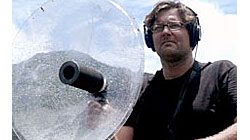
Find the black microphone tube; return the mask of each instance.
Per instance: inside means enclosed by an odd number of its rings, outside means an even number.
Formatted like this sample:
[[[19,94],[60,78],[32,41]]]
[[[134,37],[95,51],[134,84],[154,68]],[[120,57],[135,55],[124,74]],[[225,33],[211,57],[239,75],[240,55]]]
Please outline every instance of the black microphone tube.
[[[106,80],[103,75],[99,72],[93,69],[83,66],[80,67],[76,62],[72,61],[68,61],[64,63],[63,63],[59,71],[59,77],[62,83],[70,85],[87,91],[91,93],[97,93],[101,92],[105,90],[107,85],[106,82]]]

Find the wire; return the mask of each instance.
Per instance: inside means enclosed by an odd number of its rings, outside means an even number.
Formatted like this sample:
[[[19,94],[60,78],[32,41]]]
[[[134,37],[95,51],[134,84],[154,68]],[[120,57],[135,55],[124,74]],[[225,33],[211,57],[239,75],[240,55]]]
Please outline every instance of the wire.
[[[195,49],[195,53],[194,60],[196,60],[196,56],[198,48],[198,44]]]

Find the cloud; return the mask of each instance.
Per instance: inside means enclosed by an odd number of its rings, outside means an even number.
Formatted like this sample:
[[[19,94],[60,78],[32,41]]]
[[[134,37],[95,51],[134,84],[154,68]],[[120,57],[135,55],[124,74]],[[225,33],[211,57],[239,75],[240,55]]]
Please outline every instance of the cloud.
[[[200,21],[202,32],[202,37],[200,43],[199,41],[197,56],[197,60],[208,62],[206,61],[214,61],[222,59],[227,59],[232,61],[236,64],[236,54],[237,42],[236,37],[237,39],[236,21],[237,15],[233,14],[225,14],[222,9],[217,9],[220,8],[212,3],[193,1],[189,0],[187,5],[190,5],[193,9],[198,15]]]

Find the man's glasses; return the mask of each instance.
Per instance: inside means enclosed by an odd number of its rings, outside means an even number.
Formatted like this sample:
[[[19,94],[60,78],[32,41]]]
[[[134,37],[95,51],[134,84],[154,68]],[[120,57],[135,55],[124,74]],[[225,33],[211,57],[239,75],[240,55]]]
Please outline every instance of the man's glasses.
[[[170,31],[174,31],[179,30],[184,27],[184,24],[181,22],[170,22],[166,24],[155,24],[151,27],[151,31],[154,33],[162,32],[165,28],[166,26]]]

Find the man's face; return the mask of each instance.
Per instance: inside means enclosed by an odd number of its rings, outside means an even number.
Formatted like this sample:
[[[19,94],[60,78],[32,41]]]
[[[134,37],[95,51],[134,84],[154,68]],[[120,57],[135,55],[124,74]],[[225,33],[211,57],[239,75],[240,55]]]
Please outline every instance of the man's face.
[[[158,32],[153,32],[153,36],[154,46],[157,53],[160,57],[163,60],[167,62],[175,62],[179,61],[184,58],[185,59],[188,55],[188,54],[193,52],[190,46],[189,37],[187,29],[183,26],[180,28],[176,30],[171,30],[167,27],[165,26],[162,31]],[[160,25],[164,24],[164,25],[168,24],[181,23],[183,22],[179,16],[177,9],[171,9],[169,10],[163,10],[158,13],[157,18],[154,24]]]

